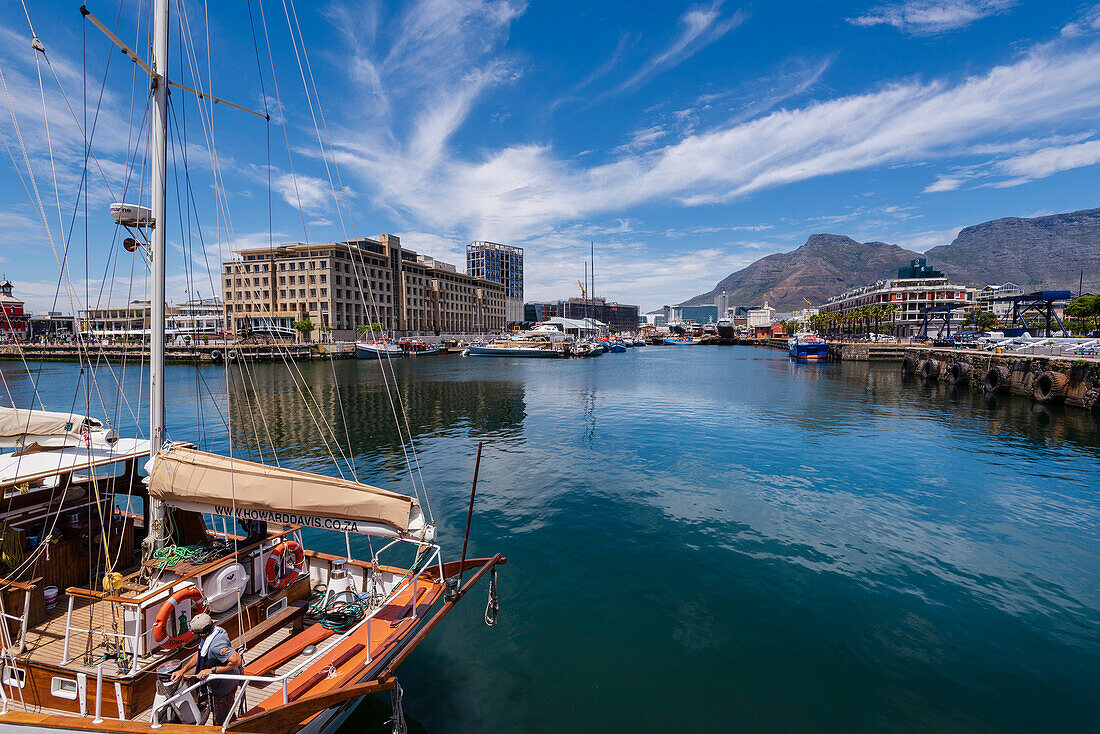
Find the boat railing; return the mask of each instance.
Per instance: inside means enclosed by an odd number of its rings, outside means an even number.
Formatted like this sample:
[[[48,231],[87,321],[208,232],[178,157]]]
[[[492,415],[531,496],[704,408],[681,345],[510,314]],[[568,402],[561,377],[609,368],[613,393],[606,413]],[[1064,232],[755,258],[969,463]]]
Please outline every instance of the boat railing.
[[[28,582],[0,579],[0,639],[6,650],[14,649],[19,653],[24,652],[31,602],[31,594],[38,582],[42,581],[42,577],[37,577]],[[19,590],[24,592],[22,611],[20,615],[15,615],[8,612],[4,600],[4,592],[9,588]],[[18,645],[14,645],[11,639],[11,631],[8,626],[7,620],[18,622],[20,630],[18,641]]]
[[[223,733],[235,716],[248,686],[252,684],[268,685],[275,683],[281,684],[284,705],[289,703],[288,683],[303,671],[365,626],[367,658],[364,662],[364,667],[374,662],[370,647],[372,619],[386,606],[382,605],[373,610],[346,632],[335,636],[327,645],[321,646],[312,654],[281,675],[275,676],[253,676],[241,674],[212,674],[176,693],[151,710],[151,729],[161,728],[160,713],[208,682],[219,680],[230,680],[242,682],[230,714],[222,726]],[[434,572],[439,574],[440,582],[445,580],[440,545],[397,538],[375,553],[375,558],[384,551],[398,543],[413,543],[420,547],[431,547],[431,555],[417,572],[394,588],[390,595],[395,597],[402,589],[411,588],[412,592],[409,616],[405,619],[417,619],[418,584],[421,577],[435,566]],[[97,690],[97,707],[99,694]]]
[[[156,587],[139,596],[126,597],[79,587],[69,587],[66,591],[68,602],[65,637],[62,652],[62,665],[67,665],[72,661],[69,656],[70,640],[73,633],[83,633],[117,639],[132,657],[135,663],[127,673],[132,677],[143,672],[156,662],[150,662],[143,666],[136,663],[144,656],[156,649],[156,644],[150,645],[148,637],[152,629],[145,629],[145,610],[163,603],[169,596],[193,582],[201,587],[201,578],[231,563],[235,563],[240,556],[261,548],[266,544],[300,532],[300,526],[289,526],[288,528],[265,539],[238,549],[236,553],[222,557],[198,567],[165,584]],[[93,601],[104,601],[134,610],[131,618],[123,611],[122,633],[104,629],[84,629],[73,625],[75,602],[78,598]],[[131,624],[133,632],[128,633],[124,630]]]

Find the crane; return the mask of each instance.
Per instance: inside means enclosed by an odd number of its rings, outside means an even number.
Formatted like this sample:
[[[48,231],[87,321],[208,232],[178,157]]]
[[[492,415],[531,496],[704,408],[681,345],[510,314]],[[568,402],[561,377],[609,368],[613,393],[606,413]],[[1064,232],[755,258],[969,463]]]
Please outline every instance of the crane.
[[[584,284],[578,279],[577,283],[580,288],[581,292],[581,296],[582,300],[587,298],[586,291]]]

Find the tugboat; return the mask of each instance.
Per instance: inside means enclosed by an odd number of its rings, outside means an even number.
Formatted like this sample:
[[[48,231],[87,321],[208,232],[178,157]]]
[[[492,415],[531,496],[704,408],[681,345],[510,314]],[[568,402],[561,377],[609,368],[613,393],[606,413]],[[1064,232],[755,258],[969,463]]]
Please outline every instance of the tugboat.
[[[810,332],[799,332],[788,340],[789,354],[791,358],[809,360],[826,359],[828,355],[826,341],[814,333]]]

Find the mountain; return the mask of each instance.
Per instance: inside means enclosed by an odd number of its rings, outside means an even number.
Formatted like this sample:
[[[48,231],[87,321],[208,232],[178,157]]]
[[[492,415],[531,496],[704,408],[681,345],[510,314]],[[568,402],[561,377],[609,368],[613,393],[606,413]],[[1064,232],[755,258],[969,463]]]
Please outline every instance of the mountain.
[[[713,303],[715,296],[722,291],[728,292],[731,305],[761,305],[766,299],[771,306],[781,311],[797,309],[805,306],[804,298],[816,305],[847,289],[872,283],[880,279],[894,275],[899,267],[906,265],[921,254],[882,242],[860,243],[846,236],[831,234],[812,234],[804,245],[793,251],[769,255],[726,277],[710,292],[698,295],[687,301],[687,305]]]
[[[982,285],[1015,282],[1027,292],[1038,290],[1065,289],[1077,292],[1082,272],[1089,290],[1097,290],[1096,278],[1100,273],[1100,208],[1032,218],[1003,218],[964,228],[950,245],[934,247],[925,253],[929,260],[949,276],[965,284]]]
[[[1027,291],[1045,289],[1067,289],[1076,291],[1083,270],[1086,291],[1100,292],[1100,208],[1032,218],[1003,218],[964,228],[951,244],[932,248],[922,255],[956,283],[978,286],[1015,282]],[[793,252],[771,254],[724,278],[710,291],[687,300],[686,305],[713,303],[716,294],[726,290],[733,305],[759,305],[765,300],[780,311],[804,307],[803,297],[816,305],[845,290],[894,276],[897,269],[922,254],[881,242],[860,243],[843,235],[815,234]]]

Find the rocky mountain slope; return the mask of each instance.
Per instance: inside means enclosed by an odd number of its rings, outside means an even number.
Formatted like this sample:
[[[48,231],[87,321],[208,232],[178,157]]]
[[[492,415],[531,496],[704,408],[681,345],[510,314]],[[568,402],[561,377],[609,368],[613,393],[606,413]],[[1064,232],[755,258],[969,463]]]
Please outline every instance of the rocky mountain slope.
[[[928,261],[958,283],[978,286],[1015,281],[1027,291],[1045,289],[1076,289],[1083,270],[1086,291],[1100,292],[1100,208],[1033,218],[1004,218],[964,228],[951,244],[934,247],[924,254]],[[729,293],[731,303],[756,306],[765,300],[781,311],[804,307],[804,297],[816,305],[845,290],[893,276],[897,269],[922,254],[882,242],[858,242],[843,235],[815,234],[793,252],[771,254],[724,278],[712,290],[689,299],[686,304],[712,303],[720,291]]]

